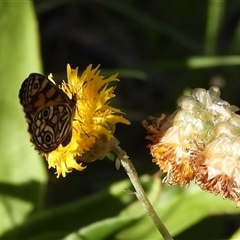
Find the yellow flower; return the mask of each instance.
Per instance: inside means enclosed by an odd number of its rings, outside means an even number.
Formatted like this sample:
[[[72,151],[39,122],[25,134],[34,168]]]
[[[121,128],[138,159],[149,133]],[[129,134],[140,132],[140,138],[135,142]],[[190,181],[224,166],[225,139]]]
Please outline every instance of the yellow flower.
[[[72,70],[68,64],[67,67],[67,73],[68,83],[64,82],[60,87],[70,98],[76,98],[76,108],[72,123],[72,137],[70,143],[64,147],[60,144],[57,149],[48,154],[45,154],[47,160],[50,167],[56,168],[57,178],[61,175],[64,177],[75,168],[80,171],[85,168],[81,162],[91,162],[99,159],[103,159],[109,152],[116,141],[113,135],[116,123],[121,122],[125,124],[130,124],[129,121],[122,117],[123,112],[118,109],[109,106],[109,100],[115,96],[113,92],[114,92],[115,87],[109,87],[108,84],[114,81],[120,81],[116,78],[117,74],[113,75],[106,79],[100,75],[99,66],[93,69],[90,64],[80,77],[78,75],[78,68]]]
[[[147,130],[148,134],[147,139],[151,140],[153,144],[149,146],[153,159],[163,172],[168,173],[163,180],[169,184],[178,184],[182,186],[188,186],[191,180],[195,180],[201,189],[220,195],[224,198],[235,200],[240,207],[240,116],[235,113],[239,109],[220,98],[220,90],[216,87],[212,87],[208,90],[198,88],[193,90],[190,96],[183,96],[177,101],[180,108],[168,117],[162,115],[159,119],[151,117],[148,121],[143,121],[143,125]]]

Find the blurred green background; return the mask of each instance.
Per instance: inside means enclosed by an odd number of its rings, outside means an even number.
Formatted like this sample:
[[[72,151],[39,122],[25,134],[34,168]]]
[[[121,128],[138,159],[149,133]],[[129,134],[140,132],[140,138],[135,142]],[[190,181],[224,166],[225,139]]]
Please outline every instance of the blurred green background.
[[[47,75],[51,72],[57,82],[66,79],[66,64],[70,64],[72,68],[79,67],[80,74],[91,62],[94,66],[101,64],[101,73],[106,76],[118,72],[121,81],[117,83],[116,96],[111,102],[114,107],[120,108],[131,122],[130,126],[121,124],[117,125],[116,137],[121,141],[120,146],[127,152],[140,175],[145,175],[142,179],[145,188],[159,215],[175,239],[240,239],[240,212],[234,203],[201,191],[194,184],[188,189],[177,187],[161,186],[157,173],[159,168],[152,163],[145,137],[146,133],[140,123],[150,115],[159,117],[161,113],[170,113],[176,109],[176,100],[185,92],[197,87],[208,88],[213,85],[219,86],[222,92],[222,99],[240,107],[240,20],[240,1],[201,1],[197,0],[139,1],[107,1],[48,1],[44,0],[12,2],[0,0],[0,7],[0,92],[1,111],[0,132],[0,156],[1,160],[0,175],[0,239],[141,239],[160,239],[158,232],[139,206],[134,197],[123,192],[124,188],[132,188],[123,169],[116,170],[113,162],[106,160],[90,163],[83,172],[74,171],[65,178],[56,179],[53,169],[48,170],[46,162],[31,147],[23,112],[18,99],[18,92],[23,81],[32,72],[37,72]]]

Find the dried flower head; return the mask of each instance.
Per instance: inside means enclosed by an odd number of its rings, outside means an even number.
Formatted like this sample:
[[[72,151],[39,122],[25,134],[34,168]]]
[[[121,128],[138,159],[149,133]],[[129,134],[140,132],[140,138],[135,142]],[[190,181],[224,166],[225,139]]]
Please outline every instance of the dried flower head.
[[[224,198],[228,198],[236,201],[240,206],[240,145],[240,116],[235,113],[239,109],[220,98],[220,90],[216,87],[212,87],[208,90],[198,88],[193,90],[190,96],[183,96],[178,101],[179,109],[168,117],[163,116],[158,119],[152,117],[147,121],[143,121],[143,126],[147,129],[148,133],[147,139],[150,139],[153,143],[150,148],[153,159],[163,172],[168,173],[163,180],[169,184],[178,184],[182,186],[188,186],[191,180],[195,179],[196,183],[204,190],[210,191],[215,194],[219,194]]]

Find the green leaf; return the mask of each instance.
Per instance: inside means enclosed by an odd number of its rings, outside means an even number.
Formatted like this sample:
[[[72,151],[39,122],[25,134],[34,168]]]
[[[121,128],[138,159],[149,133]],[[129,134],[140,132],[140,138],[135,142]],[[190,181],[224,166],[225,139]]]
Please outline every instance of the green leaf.
[[[0,85],[0,107],[1,111],[0,132],[0,156],[1,160],[0,177],[0,214],[1,218],[0,231],[0,236],[8,229],[12,228],[16,225],[21,223],[35,210],[39,209],[41,205],[43,194],[43,187],[46,182],[46,175],[42,161],[33,150],[29,141],[29,135],[27,132],[27,126],[22,109],[19,103],[18,92],[23,81],[31,72],[37,72],[41,71],[41,67],[38,40],[38,32],[36,20],[31,1],[20,2],[0,1],[0,27],[1,31],[0,38],[0,74],[1,78]]]
[[[120,225],[132,225],[133,220],[137,219],[145,215],[145,214],[138,202],[135,202],[136,198],[134,194],[128,194],[122,190],[132,187],[127,179],[113,184],[106,190],[67,205],[66,205],[42,212],[31,217],[28,221],[6,233],[1,237],[5,239],[59,239],[78,230],[80,226],[85,236],[91,236],[91,238],[101,231],[102,236],[110,234],[114,231],[114,226],[118,229]],[[153,186],[151,177],[146,176],[142,178],[143,187],[149,190],[152,200],[156,201],[159,191],[150,191]],[[138,209],[138,214],[130,214],[133,216],[129,216],[125,213],[131,213],[135,205]],[[114,225],[110,231],[103,228],[110,223]],[[97,222],[102,222],[102,224],[95,223]],[[119,215],[122,210],[124,211]]]
[[[210,1],[212,0],[208,1],[208,9],[207,14],[208,16],[206,26],[205,44],[204,49],[205,55],[215,55],[217,51],[217,44],[216,44],[219,33],[224,16],[225,7],[225,3],[226,4],[224,0],[220,1]]]
[[[240,239],[240,227],[230,239],[233,240]]]
[[[198,186],[194,185],[187,189],[181,188],[177,186],[165,186],[161,194],[158,199],[151,199],[151,201],[154,205],[155,209],[163,222],[173,236],[174,236],[190,228],[195,224],[207,217],[223,214],[239,214],[240,210],[235,208],[236,204],[228,200],[224,200],[219,196],[215,196],[209,193],[201,191]],[[119,215],[114,218],[108,218],[80,229],[76,232],[69,235],[66,239],[106,239],[126,239],[126,235],[128,239],[162,239],[159,233],[148,216],[145,215],[144,211],[140,207],[140,203],[136,201],[125,208]],[[151,192],[157,191],[157,183],[160,188],[159,182],[154,181],[150,177],[148,181],[153,183],[152,188]]]
[[[219,196],[215,196],[212,194],[202,191],[196,184],[187,189],[181,188],[177,186],[167,186],[165,185],[159,198],[152,202],[157,213],[171,234],[174,236],[192,227],[193,225],[210,216],[226,214],[240,214],[240,209],[236,209],[236,203],[228,200],[224,200]],[[162,239],[159,233],[148,216],[144,215],[138,218],[133,218],[139,215],[139,210],[137,204],[134,212],[132,208],[131,214],[125,215],[125,219],[132,219],[131,224],[126,224],[123,229],[120,225],[118,231],[113,231],[110,239],[126,239],[126,235],[130,239]],[[118,220],[121,221],[122,214],[120,214]],[[79,235],[84,239],[85,235]],[[195,236],[200,236],[197,232]],[[100,221],[97,225],[101,225]],[[92,228],[91,224],[88,228]],[[158,183],[155,181],[154,185]],[[78,232],[82,234],[82,231]],[[104,225],[103,221],[102,225]]]
[[[62,238],[69,239],[127,239],[145,239],[161,239],[160,234],[137,200],[134,194],[128,194],[122,190],[132,188],[129,182],[125,180],[111,185],[108,190],[88,197],[76,202],[50,210],[37,214],[20,226],[5,234],[2,239],[13,239],[17,238],[26,239],[58,239]],[[203,191],[196,185],[192,185],[187,189],[176,186],[169,186],[165,185],[161,186],[160,179],[148,176],[144,176],[141,180],[144,188],[148,194],[149,198],[162,221],[172,235],[175,236],[189,229],[202,220],[208,217],[226,214],[240,214],[240,209],[236,209],[236,203],[228,200],[224,200],[220,197]],[[216,234],[219,231],[212,229]],[[202,236],[196,232],[198,237]]]

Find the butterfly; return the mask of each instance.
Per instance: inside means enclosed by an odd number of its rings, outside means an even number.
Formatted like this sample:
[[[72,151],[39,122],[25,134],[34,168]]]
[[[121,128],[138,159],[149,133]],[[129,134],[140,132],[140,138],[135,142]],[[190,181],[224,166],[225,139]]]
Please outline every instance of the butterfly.
[[[56,149],[59,145],[66,146],[71,141],[72,133],[72,123],[76,107],[76,96],[72,94],[72,99],[68,97],[68,95],[50,80],[38,73],[31,73],[27,79],[25,79],[21,86],[19,93],[20,104],[22,104],[28,126],[28,130],[30,134],[30,140],[39,152],[46,154]]]

